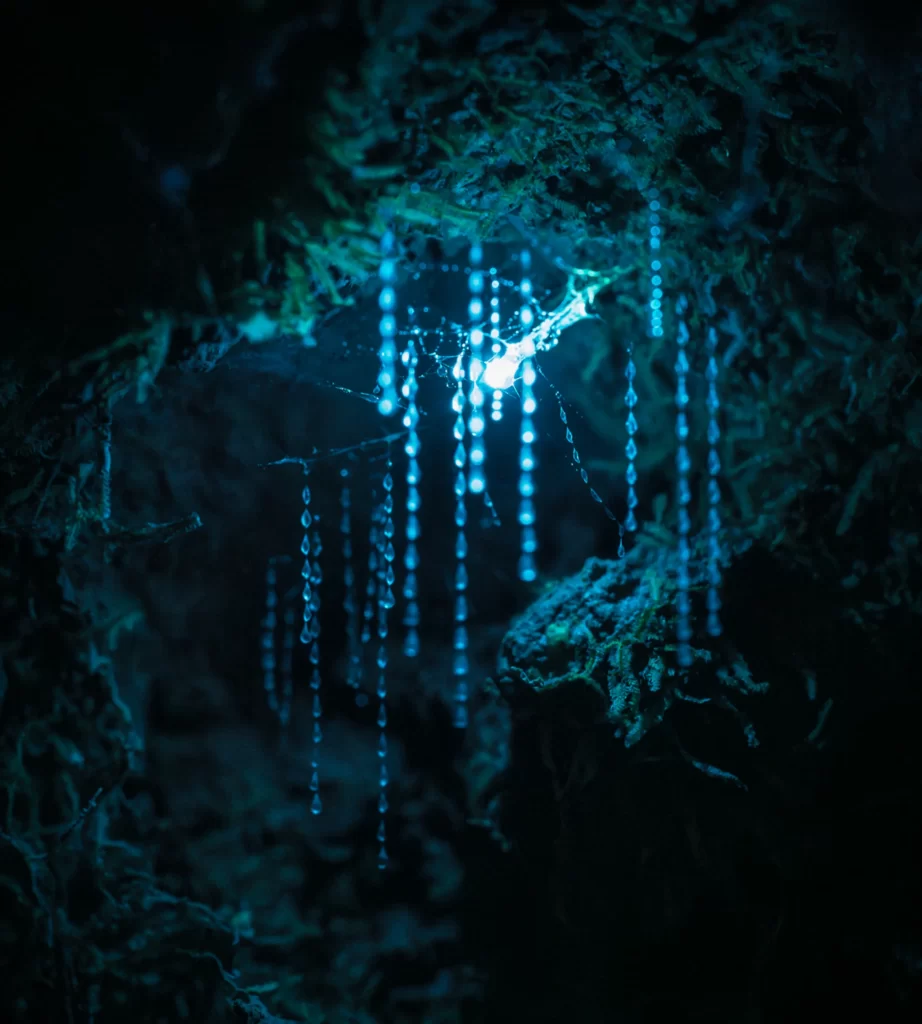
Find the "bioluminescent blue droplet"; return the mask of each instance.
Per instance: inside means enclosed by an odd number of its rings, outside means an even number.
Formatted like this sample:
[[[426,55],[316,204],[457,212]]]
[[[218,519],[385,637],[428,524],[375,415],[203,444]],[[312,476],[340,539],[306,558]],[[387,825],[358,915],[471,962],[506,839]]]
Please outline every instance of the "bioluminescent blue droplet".
[[[691,461],[686,441],[688,434],[686,415],[688,400],[686,379],[689,366],[687,351],[689,335],[686,319],[688,304],[685,294],[679,296],[676,303],[677,355],[675,366],[676,378],[676,406],[677,412],[676,429],[677,441],[676,466],[677,476],[676,491],[678,544],[677,549],[676,622],[676,656],[680,668],[687,669],[692,664],[689,566],[691,551],[689,538],[691,529],[689,510],[691,499],[689,480]]]
[[[386,846],[386,830],[384,821],[382,820],[377,831],[376,836],[379,845],[379,849],[377,857],[377,865],[380,870],[386,869],[389,859]],[[383,804],[386,808],[386,799]]]
[[[715,637],[723,633],[720,616],[721,600],[720,596],[721,578],[720,506],[721,496],[718,478],[721,467],[717,447],[720,439],[719,414],[720,404],[718,390],[718,365],[716,355],[718,337],[715,328],[709,327],[707,335],[707,346],[708,362],[706,372],[708,385],[707,409],[709,414],[707,437],[709,445],[708,464],[708,538],[707,561],[708,588],[706,602],[708,614],[706,627],[709,634]]]
[[[462,558],[459,558],[458,564],[456,569],[455,584],[456,590],[461,591],[466,590],[469,584],[469,578],[466,564]]]
[[[455,651],[464,651],[468,649],[469,641],[466,625],[457,625],[455,629],[453,645]]]
[[[533,471],[536,464],[533,446],[536,436],[532,415],[537,407],[533,389],[537,376],[532,357],[522,360],[521,398],[522,416],[520,429],[519,478],[518,488],[520,495],[518,521],[521,527],[520,557],[518,563],[518,577],[525,582],[533,582],[537,577],[535,554],[537,547],[537,534],[535,528],[536,514],[533,496],[535,491]],[[523,290],[523,301],[527,293]]]
[[[265,616],[261,624],[260,646],[264,688],[266,693],[268,706],[272,712],[279,713],[279,704],[276,685],[276,651],[275,634],[278,620],[277,615],[278,596],[277,591],[277,573],[274,556],[269,558],[266,571],[266,585]]]
[[[413,658],[419,654],[420,643],[418,626],[419,622],[418,587],[417,570],[419,566],[418,542],[420,531],[419,512],[421,504],[418,486],[421,478],[421,472],[418,460],[421,444],[417,429],[419,418],[417,403],[418,384],[417,379],[418,354],[416,344],[420,331],[415,322],[415,312],[411,307],[408,311],[411,325],[406,348],[402,358],[407,374],[402,390],[407,405],[403,423],[408,432],[404,448],[407,457],[406,480],[406,545],[404,557],[405,574],[403,593],[406,602],[403,623],[405,630],[403,650],[406,657]]]
[[[378,397],[377,406],[380,413],[386,416],[392,415],[398,408],[396,359],[397,355],[395,338],[397,333],[396,319],[394,313],[396,306],[395,284],[396,280],[395,239],[392,231],[386,230],[382,238],[380,248],[382,257],[379,271],[382,287],[379,296],[379,305],[381,312],[379,323],[380,346],[378,351],[380,366],[377,382],[378,386]]]

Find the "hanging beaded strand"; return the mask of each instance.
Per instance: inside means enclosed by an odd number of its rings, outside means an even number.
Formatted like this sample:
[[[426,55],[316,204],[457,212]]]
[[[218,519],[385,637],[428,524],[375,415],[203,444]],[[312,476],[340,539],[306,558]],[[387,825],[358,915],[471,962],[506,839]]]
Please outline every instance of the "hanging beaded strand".
[[[316,578],[312,564],[312,541],[310,531],[313,524],[313,517],[310,511],[311,493],[309,487],[306,483],[302,490],[303,509],[301,519],[303,533],[300,551],[304,558],[300,574],[304,580],[302,594],[303,603],[302,624],[299,641],[313,649],[316,641],[312,622],[315,604],[312,581]],[[312,793],[311,813],[316,815],[322,811],[322,804],[319,792],[319,749],[322,737],[319,713],[314,715],[312,732],[310,789]],[[311,681],[314,697],[313,707],[320,711],[319,684],[319,672],[316,689],[313,685],[313,673]],[[309,477],[309,467],[304,463],[303,470],[305,478]],[[288,709],[285,710],[285,720],[287,721]]]
[[[312,589],[311,598],[311,617],[310,630],[312,638],[311,649],[313,663],[313,653],[316,649],[319,662],[320,613],[321,601],[320,587],[323,579],[320,557],[323,551],[322,541],[319,529],[321,518],[317,513],[314,517],[314,527],[311,538],[312,569],[310,579]]]
[[[312,715],[313,721],[312,742],[315,753],[322,740],[322,706],[320,693],[321,683],[319,638],[320,634],[320,586],[322,582],[322,573],[320,559],[322,552],[322,544],[318,526],[320,519],[319,515],[314,515],[315,527],[311,537],[311,551],[312,559],[310,581],[312,590],[310,599],[311,617],[309,628],[311,639],[309,655],[309,662],[311,666],[310,687],[312,694]],[[322,805],[319,793],[319,785],[316,789],[312,778],[311,788],[314,793],[310,811],[315,815],[321,813]]]
[[[627,409],[626,429],[628,438],[625,450],[627,461],[625,476],[627,491],[626,503],[627,511],[623,530],[634,533],[638,527],[635,510],[639,502],[636,491],[638,477],[636,463],[638,453],[636,437],[639,427],[635,411],[638,399],[634,386],[637,371],[633,356],[633,345],[628,346],[628,362],[624,372],[629,384],[624,398]],[[650,264],[650,298],[648,302],[649,319],[648,330],[651,337],[657,338],[663,336],[662,321],[662,279],[660,275],[661,262],[657,255],[661,245],[660,206],[658,189],[652,188],[646,192],[649,212],[649,245],[652,258]],[[619,554],[623,554],[623,544],[619,548]]]
[[[527,357],[521,362],[521,411],[519,467],[520,471],[518,488],[520,496],[518,522],[521,527],[521,552],[518,565],[518,578],[525,582],[533,582],[537,577],[535,554],[537,547],[537,536],[535,528],[536,512],[533,497],[535,490],[533,472],[536,465],[533,446],[536,438],[533,417],[537,405],[533,390],[536,379],[536,372],[533,358]],[[527,273],[531,264],[531,253],[525,250],[520,258],[523,275],[520,282],[521,307],[519,313],[520,323],[524,329],[530,327],[535,318],[531,307],[532,285]]]
[[[659,258],[662,236],[662,229],[660,212],[661,206],[658,189],[652,188],[647,193],[649,213],[649,239],[651,255],[651,270],[649,307],[650,313],[650,335],[656,338],[663,336],[663,315],[662,264]]]
[[[99,511],[101,523],[104,532],[109,532],[111,517],[111,478],[112,456],[112,416],[111,409],[107,406],[101,422],[101,440],[102,460],[100,477],[101,481],[100,506]]]
[[[385,514],[383,501],[379,514],[379,525],[377,534],[376,553],[377,568],[376,573],[376,597],[377,619],[376,635],[379,642],[379,654],[381,644],[387,639],[388,631],[385,574],[386,572],[386,561],[385,557],[386,541],[384,534]]]
[[[296,609],[293,604],[288,604],[284,613],[283,643],[281,665],[281,700],[278,712],[281,725],[285,729],[290,719],[290,712],[293,695],[293,658],[296,635]]]
[[[528,249],[521,251],[520,258],[521,275],[519,286],[521,301],[519,316],[520,323],[523,329],[528,330],[534,322],[534,313],[531,305],[533,294],[533,288],[532,283],[528,275],[531,267],[531,253]]]
[[[377,725],[379,730],[377,753],[379,760],[379,797],[378,802],[379,822],[377,836],[379,847],[377,862],[379,869],[384,869],[388,861],[386,837],[387,788],[388,784],[386,727],[387,723],[387,674],[388,660],[386,642],[388,631],[388,612],[394,605],[393,585],[395,580],[393,565],[395,554],[393,544],[394,527],[393,520],[393,489],[392,466],[390,456],[383,484],[385,495],[382,505],[383,521],[378,543],[379,573],[379,607],[378,630],[379,646],[377,659],[378,675],[377,687],[378,707]]]
[[[402,355],[402,362],[406,368],[407,376],[401,390],[407,403],[403,423],[408,432],[404,448],[407,456],[406,481],[406,546],[404,558],[405,574],[403,593],[406,604],[403,622],[405,628],[404,655],[411,658],[418,656],[420,643],[418,629],[420,620],[417,571],[419,564],[419,556],[417,544],[420,534],[419,512],[420,506],[419,484],[421,475],[418,459],[420,448],[420,440],[417,430],[419,415],[416,399],[418,388],[416,375],[418,360],[416,345],[419,328],[415,323],[415,311],[412,307],[408,310],[411,326],[406,349]]]
[[[274,557],[269,557],[266,570],[266,589],[265,616],[261,624],[261,665],[263,672],[263,682],[269,708],[274,713],[279,713],[279,705],[276,684],[275,632],[277,624],[277,607],[278,603],[277,584],[277,573]]]
[[[649,240],[651,256],[650,268],[649,331],[652,338],[663,338],[663,293],[662,262],[659,256],[662,241],[661,210],[660,194],[656,188],[650,188],[647,193],[649,216]],[[629,502],[633,500],[634,505],[629,508],[629,515],[632,525],[626,528],[636,530],[637,526],[633,513],[637,500],[633,485],[629,480]],[[628,419],[629,429],[637,430],[637,424],[631,408]],[[636,483],[636,468],[632,474]],[[633,392],[632,383],[628,393]],[[636,404],[636,394],[633,400]]]
[[[659,191],[652,187],[647,194],[649,213],[649,241],[651,257],[650,268],[649,333],[652,338],[663,338],[663,293],[662,262],[659,256],[662,237]],[[638,529],[633,510],[638,502],[635,489],[637,474],[633,462],[637,454],[634,439],[638,426],[633,410],[638,399],[632,385],[636,370],[632,360],[629,364],[629,386],[627,398],[629,413],[627,425],[630,436],[627,452],[629,456],[628,479],[628,495],[629,513],[624,527],[632,531]]]
[[[344,595],[343,604],[346,620],[346,656],[347,660],[346,677],[347,685],[354,689],[359,688],[361,673],[361,654],[359,638],[358,609],[352,535],[350,473],[349,469],[344,467],[340,471],[340,476],[343,482],[340,497],[341,512],[340,529],[342,540]]]
[[[637,458],[637,444],[636,437],[638,426],[635,411],[637,404],[637,393],[634,389],[634,380],[637,375],[637,366],[634,361],[634,344],[628,341],[628,360],[624,372],[628,385],[624,398],[624,403],[628,413],[625,425],[628,437],[624,452],[627,462],[624,477],[627,488],[627,514],[624,518],[624,529],[631,535],[637,528],[637,518],[633,511],[637,506],[637,467],[635,463]],[[651,319],[648,328],[649,333],[653,334],[653,306],[648,306]],[[618,548],[619,555],[624,555],[624,544]],[[652,235],[648,242],[653,250],[654,239]],[[659,260],[654,259],[651,265],[659,264]],[[657,203],[655,197],[651,202]]]
[[[535,529],[536,513],[533,497],[535,490],[533,473],[536,463],[533,447],[536,437],[532,415],[536,408],[533,388],[537,376],[532,358],[527,357],[522,364],[522,383],[521,387],[522,417],[521,423],[519,465],[520,471],[518,487],[520,497],[518,520],[521,527],[521,553],[518,566],[518,577],[525,582],[532,582],[538,577],[534,553],[537,549],[537,537]]]
[[[638,477],[635,462],[638,452],[635,437],[638,427],[634,410],[637,404],[637,396],[633,383],[636,376],[636,366],[633,359],[633,346],[629,346],[625,375],[628,381],[628,386],[625,396],[625,402],[628,412],[626,427],[628,439],[625,449],[627,463],[625,476],[627,488],[627,512],[624,523],[624,529],[628,532],[635,532],[638,526],[634,510],[638,503],[635,487]]]
[[[491,353],[493,358],[499,358],[502,354],[502,344],[500,340],[500,324],[501,320],[500,297],[501,282],[497,275],[497,268],[490,268],[491,279],[490,320]],[[494,422],[498,422],[502,419],[503,409],[503,389],[495,388],[492,393],[491,412],[491,418]]]
[[[470,407],[468,425],[470,440],[468,486],[470,493],[479,494],[484,491],[486,482],[483,467],[486,455],[484,433],[486,424],[483,411],[485,396],[480,383],[484,368],[483,353],[484,335],[482,324],[484,309],[482,294],[484,287],[484,275],[480,267],[483,257],[482,247],[476,243],[470,247],[469,256],[471,268],[468,278],[468,287],[471,297],[468,305],[470,357],[468,367],[468,372],[471,383],[468,399]]]
[[[303,507],[301,519],[302,532],[302,540],[300,550],[303,557],[301,576],[304,581],[302,593],[303,602],[302,627],[300,634],[300,642],[305,645],[310,643],[311,639],[310,626],[311,612],[311,589],[310,578],[312,573],[310,556],[311,552],[309,531],[314,520],[310,511],[311,493],[309,485],[305,483],[302,492],[302,499]],[[309,478],[309,468],[305,463],[303,470],[305,479]]]
[[[381,252],[382,258],[379,275],[383,285],[379,295],[379,307],[382,314],[379,324],[380,343],[379,352],[380,369],[377,380],[379,391],[377,407],[382,415],[391,416],[397,409],[396,370],[396,362],[397,356],[395,338],[397,331],[395,314],[396,296],[394,285],[396,278],[396,262],[392,256],[395,240],[392,231],[386,230],[381,241]]]
[[[372,492],[372,510],[369,529],[367,571],[368,575],[365,591],[365,598],[361,636],[361,644],[363,648],[370,642],[372,633],[372,625],[374,621],[378,587],[378,551],[379,529],[381,508],[376,501],[376,494]]]
[[[570,445],[572,462],[582,481],[586,485],[593,500],[601,506],[607,518],[618,525],[619,531],[619,538],[623,541],[624,527],[592,484],[588,472],[582,463],[569,422],[562,395],[560,391],[550,383],[545,376],[545,382],[551,387],[558,404],[560,420],[564,427],[566,441]],[[620,546],[619,556],[624,556],[623,542]]]
[[[677,547],[676,616],[677,662],[682,669],[688,668],[692,662],[692,653],[690,643],[692,637],[689,580],[690,547],[689,538],[691,527],[689,509],[691,498],[689,479],[691,464],[687,444],[689,429],[686,410],[688,405],[687,378],[689,367],[686,347],[689,339],[689,334],[685,318],[688,303],[685,295],[680,295],[676,304],[677,327],[676,392],[676,433],[678,444],[676,458],[677,482],[677,521],[678,543]]]
[[[475,243],[468,252],[471,268],[468,278],[468,287],[471,297],[468,305],[470,357],[468,367],[470,381],[468,429],[471,437],[469,456],[464,449],[464,368],[463,353],[457,358],[454,373],[458,388],[452,405],[457,414],[453,432],[457,445],[454,456],[456,509],[455,514],[456,534],[455,615],[453,673],[455,681],[454,704],[454,726],[464,729],[468,724],[469,677],[469,641],[467,628],[468,606],[467,598],[468,576],[467,564],[468,544],[466,533],[467,515],[465,500],[466,492],[483,493],[485,489],[485,478],[482,466],[485,459],[484,431],[486,426],[483,411],[485,397],[480,382],[484,370],[483,353],[484,334],[481,325],[484,310],[482,297],[484,276],[480,266],[483,256],[482,246]],[[469,471],[466,479],[464,472],[465,462],[469,459]]]
[[[718,419],[720,404],[717,385],[718,375],[718,365],[716,356],[717,332],[710,326],[707,336],[708,363],[706,373],[708,385],[707,409],[709,414],[707,437],[709,446],[708,461],[708,542],[707,571],[708,585],[706,601],[707,611],[707,631],[713,638],[722,634],[720,615],[721,603],[720,590],[722,579],[720,533],[721,525],[720,510],[721,492],[718,478],[721,470],[721,464],[717,448],[720,438],[720,429]]]
[[[387,465],[387,470],[383,482],[385,494],[383,503],[384,519],[382,532],[384,560],[384,590],[382,604],[385,611],[393,609],[396,602],[393,588],[396,581],[396,575],[394,566],[396,555],[393,539],[395,534],[395,527],[393,517],[394,508],[392,462],[389,455]]]
[[[387,541],[385,536],[386,510],[389,494],[386,494],[378,510],[378,521],[376,545],[375,604],[377,613],[376,632],[378,647],[375,662],[378,669],[378,676],[376,694],[381,700],[382,684],[386,682],[387,652],[385,646],[389,631],[386,574],[387,561],[385,556]]]
[[[467,520],[465,499],[467,484],[464,470],[466,459],[464,443],[464,371],[463,353],[458,356],[453,373],[458,386],[452,404],[456,416],[453,431],[456,447],[454,453],[455,481],[454,486],[455,500],[455,523],[457,530],[455,546],[456,567],[455,580],[454,648],[453,673],[455,682],[454,703],[454,726],[464,728],[467,724],[468,676],[469,671],[467,621],[468,613],[467,596],[468,576],[466,563],[468,547],[465,529]]]

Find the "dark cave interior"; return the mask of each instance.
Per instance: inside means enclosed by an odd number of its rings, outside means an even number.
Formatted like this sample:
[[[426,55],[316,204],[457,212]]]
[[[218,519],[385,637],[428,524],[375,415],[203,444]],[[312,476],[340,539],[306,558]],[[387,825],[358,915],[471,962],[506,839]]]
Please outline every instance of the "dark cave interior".
[[[922,613],[922,15],[863,0],[616,0],[534,5],[495,0],[234,1],[85,13],[17,0],[5,12],[6,249],[0,400],[0,1018],[13,1022],[327,1024],[769,1023],[852,1013],[888,1022],[916,1020],[922,1007],[920,617]],[[499,314],[485,359],[515,358],[499,421],[473,428],[481,382],[470,302],[481,263]],[[386,240],[392,237],[398,384],[415,353],[417,388],[391,417],[380,413]],[[533,485],[536,579],[518,572]],[[410,602],[418,603],[420,650],[407,655]],[[485,492],[472,485],[477,444],[485,445]],[[533,443],[523,441],[533,371]],[[421,536],[407,538],[415,494]]]

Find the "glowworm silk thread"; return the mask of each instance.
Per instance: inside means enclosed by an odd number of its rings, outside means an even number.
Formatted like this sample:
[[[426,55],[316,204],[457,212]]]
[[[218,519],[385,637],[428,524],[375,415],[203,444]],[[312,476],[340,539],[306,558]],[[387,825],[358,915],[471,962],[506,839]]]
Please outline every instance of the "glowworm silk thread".
[[[533,446],[536,438],[534,423],[532,418],[536,405],[533,388],[536,378],[533,360],[529,357],[523,361],[521,391],[522,415],[520,431],[519,476],[518,488],[520,497],[518,519],[521,530],[521,551],[518,567],[518,577],[525,582],[533,582],[537,577],[535,554],[537,547],[537,537],[535,528],[536,512],[533,497],[535,490],[533,471],[536,465]]]
[[[361,652],[358,619],[358,609],[352,535],[350,473],[348,467],[340,470],[342,482],[340,497],[341,512],[340,529],[342,540],[344,594],[343,605],[346,621],[346,657],[347,661],[346,676],[347,685],[355,689],[359,688],[361,676]]]
[[[301,570],[303,607],[300,640],[303,645],[310,645],[312,662],[317,636],[314,631],[313,621],[315,604],[314,581],[319,579],[312,566],[312,541],[310,531],[313,524],[313,517],[310,510],[311,496],[310,486],[306,482],[301,492],[303,508],[301,519],[302,534],[301,553],[304,559]],[[310,789],[312,794],[311,811],[315,815],[322,812],[322,803],[319,791],[319,748],[322,741],[322,732],[320,718],[319,665],[315,682],[312,672],[311,683],[314,698],[312,703],[313,721],[310,773]],[[304,477],[308,479],[310,471],[306,462],[303,466]]]
[[[468,371],[470,380],[468,429],[470,434],[469,470],[467,486],[472,494],[479,494],[484,491],[486,482],[483,466],[486,456],[484,439],[485,425],[484,410],[485,396],[480,382],[484,369],[483,353],[484,335],[482,324],[484,309],[482,295],[484,288],[484,275],[480,267],[483,257],[483,250],[479,244],[473,244],[469,252],[471,270],[468,276],[468,286],[470,294],[468,313],[470,324],[469,338],[470,352]]]
[[[379,609],[378,630],[379,646],[377,659],[378,675],[377,687],[378,707],[377,724],[379,732],[377,752],[379,760],[379,822],[377,837],[379,846],[377,866],[384,870],[388,861],[386,838],[387,789],[388,783],[387,756],[387,678],[388,658],[386,645],[388,612],[394,605],[393,585],[394,581],[393,563],[395,556],[393,544],[394,526],[393,522],[392,467],[390,457],[383,483],[385,497],[382,506],[384,518],[378,545],[379,560],[383,557],[384,564],[383,573],[380,564],[378,570],[382,575],[379,585]]]
[[[466,460],[464,410],[464,375],[463,354],[460,354],[455,364],[454,375],[457,385],[453,405],[456,415],[453,431],[453,436],[456,442],[453,459],[455,474],[454,486],[456,539],[455,546],[456,569],[455,574],[454,652],[453,673],[455,682],[454,703],[454,725],[462,729],[467,726],[468,676],[469,670],[467,620],[467,599],[468,575],[466,562],[468,550],[466,533],[467,513],[465,499],[467,487],[467,481],[464,470]]]
[[[707,632],[715,638],[723,632],[720,618],[721,600],[720,596],[721,578],[720,510],[721,494],[719,480],[721,465],[717,448],[720,438],[720,429],[718,419],[720,404],[717,384],[719,370],[716,356],[717,342],[717,331],[710,326],[707,337],[707,348],[708,360],[706,374],[708,385],[707,407],[708,413],[707,441],[709,446],[708,461],[708,527],[707,572],[708,583],[707,596]]]
[[[497,268],[491,268],[491,297],[490,302],[491,310],[490,317],[491,357],[495,360],[499,359],[502,354],[501,332],[500,327],[501,320],[500,295],[501,282],[497,275]],[[492,391],[491,412],[491,418],[494,422],[498,422],[502,419],[503,407],[503,390],[495,387]]]
[[[677,328],[676,389],[676,433],[678,444],[676,456],[677,483],[676,487],[678,543],[677,547],[676,616],[677,661],[680,667],[687,668],[692,664],[689,580],[690,544],[689,539],[691,527],[689,509],[691,498],[689,479],[691,464],[687,445],[689,426],[686,412],[689,400],[687,389],[688,358],[686,349],[689,337],[685,316],[687,309],[687,298],[680,294],[676,304]]]
[[[269,707],[272,712],[279,713],[279,705],[276,684],[275,632],[277,624],[278,595],[277,590],[277,573],[274,556],[268,560],[266,571],[266,587],[265,616],[261,624],[261,665],[263,672],[263,681]]]
[[[536,465],[534,450],[536,435],[533,418],[537,405],[534,393],[536,374],[533,358],[529,355],[521,361],[521,411],[519,465],[519,480],[518,487],[520,499],[517,519],[521,529],[521,551],[518,566],[518,577],[525,582],[533,582],[537,577],[535,554],[537,549],[536,512],[533,498],[535,490],[533,473]],[[531,304],[532,286],[528,273],[531,265],[531,253],[525,249],[520,256],[522,275],[519,287],[521,300],[519,318],[522,328],[527,330],[535,320]]]
[[[652,187],[647,193],[649,216],[649,241],[651,256],[651,269],[649,311],[649,322],[650,335],[655,338],[663,337],[663,314],[662,265],[659,253],[662,244],[661,203],[658,190]]]
[[[312,711],[313,723],[312,744],[314,755],[313,767],[315,776],[311,781],[311,789],[313,793],[311,811],[314,815],[321,813],[322,805],[319,793],[319,785],[315,786],[317,767],[316,763],[318,749],[322,739],[322,705],[320,693],[321,681],[319,636],[320,638],[320,586],[322,582],[320,559],[322,552],[322,545],[319,530],[316,526],[319,522],[319,516],[314,516],[315,527],[311,539],[311,553],[312,557],[310,581],[311,589],[311,617],[309,627],[311,637],[309,660],[311,668],[310,687],[312,694]]]
[[[634,380],[636,376],[636,366],[633,359],[633,351],[631,347],[625,372],[628,382],[628,386],[625,396],[625,402],[628,412],[626,426],[628,441],[625,447],[627,462],[625,474],[627,489],[627,512],[624,522],[624,530],[631,533],[637,530],[637,522],[634,510],[638,503],[635,487],[638,477],[635,463],[638,453],[635,437],[638,430],[638,423],[634,412],[638,399],[634,386]]]
[[[420,534],[419,512],[421,501],[418,487],[421,476],[418,458],[420,450],[420,441],[418,431],[419,413],[416,402],[418,387],[416,375],[418,360],[416,345],[418,328],[414,325],[411,329],[402,359],[408,375],[401,391],[407,403],[403,424],[408,433],[404,447],[407,458],[406,477],[406,545],[404,559],[405,574],[403,592],[406,603],[403,623],[405,628],[404,645],[404,655],[411,658],[418,656],[420,643],[418,630],[420,619],[417,572],[419,565],[418,541]],[[415,311],[411,308],[409,312],[412,321]]]
[[[293,695],[293,660],[296,636],[296,609],[292,603],[285,608],[284,616],[283,643],[281,665],[281,700],[278,707],[279,720],[283,728],[288,726]]]
[[[372,510],[369,529],[367,570],[368,576],[366,584],[361,637],[361,643],[363,648],[370,642],[375,614],[376,602],[378,587],[378,546],[381,509],[376,503],[376,496],[372,494]]]
[[[395,412],[397,407],[396,374],[396,362],[397,356],[395,339],[397,328],[394,312],[396,308],[396,295],[394,285],[396,278],[396,262],[393,256],[395,239],[392,231],[388,230],[384,235],[381,242],[382,259],[379,274],[382,284],[379,296],[379,306],[382,314],[379,323],[380,346],[379,353],[380,368],[377,381],[379,390],[377,405],[379,411],[382,415],[389,416]]]

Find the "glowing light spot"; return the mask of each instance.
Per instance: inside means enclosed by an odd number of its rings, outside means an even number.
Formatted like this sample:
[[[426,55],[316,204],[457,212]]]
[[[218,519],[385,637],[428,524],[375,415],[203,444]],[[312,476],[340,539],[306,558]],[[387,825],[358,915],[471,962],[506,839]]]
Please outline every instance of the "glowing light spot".
[[[516,374],[520,361],[514,355],[510,357],[508,353],[502,357],[492,359],[487,362],[481,378],[484,384],[495,391],[501,392],[510,388],[514,385]]]

